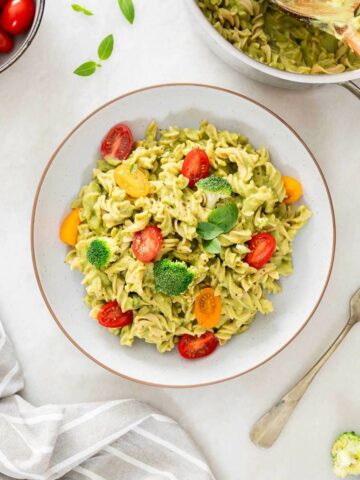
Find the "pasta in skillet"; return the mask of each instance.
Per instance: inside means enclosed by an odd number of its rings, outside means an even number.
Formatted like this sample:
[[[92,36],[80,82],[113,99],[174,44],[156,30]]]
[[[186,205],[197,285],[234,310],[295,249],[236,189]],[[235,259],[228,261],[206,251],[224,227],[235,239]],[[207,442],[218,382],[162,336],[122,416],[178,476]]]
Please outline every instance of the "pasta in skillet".
[[[292,272],[292,241],[312,214],[304,204],[296,207],[290,203],[298,198],[296,180],[281,175],[271,162],[268,150],[251,146],[242,134],[219,130],[204,120],[198,130],[173,127],[160,131],[154,122],[149,125],[144,139],[137,142],[131,153],[123,160],[107,156],[98,162],[91,182],[81,189],[78,199],[72,203],[73,215],[78,211],[77,237],[66,259],[72,268],[81,271],[86,292],[85,302],[91,308],[91,317],[96,318],[115,335],[119,336],[121,345],[131,346],[137,338],[155,345],[159,352],[171,351],[178,342],[196,338],[212,338],[214,346],[225,344],[232,336],[246,331],[258,312],[265,315],[274,309],[267,295],[281,292],[279,278]],[[119,326],[115,327],[113,321],[116,311],[122,314]],[[195,176],[196,168],[201,162],[201,168]]]
[[[256,60],[275,68],[295,73],[306,74],[334,74],[360,68],[360,57],[346,45],[331,35],[311,25],[301,21],[283,12],[267,0],[197,0],[199,7],[210,22],[223,37],[237,48]],[[360,15],[355,18],[355,25],[360,29]]]

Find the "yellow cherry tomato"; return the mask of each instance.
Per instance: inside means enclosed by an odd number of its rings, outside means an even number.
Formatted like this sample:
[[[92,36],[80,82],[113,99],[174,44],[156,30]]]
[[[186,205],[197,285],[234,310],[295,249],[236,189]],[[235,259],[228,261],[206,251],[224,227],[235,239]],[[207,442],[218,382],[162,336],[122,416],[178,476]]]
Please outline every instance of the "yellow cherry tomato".
[[[150,190],[150,184],[145,174],[138,168],[136,166],[133,168],[128,165],[120,165],[115,169],[114,176],[116,184],[122,189],[125,190],[128,195],[134,198],[138,198],[149,195]]]
[[[75,246],[77,242],[78,232],[78,227],[81,222],[79,212],[80,214],[80,209],[78,208],[73,210],[67,215],[62,224],[60,230],[60,239],[65,243],[71,246]]]
[[[200,325],[205,328],[210,328],[214,327],[218,324],[221,314],[221,310],[222,302],[220,296],[215,296],[215,292],[213,288],[203,288],[200,292],[196,298],[195,301],[194,313],[197,320]]]
[[[286,176],[283,176],[282,178],[286,191],[286,197],[284,201],[287,204],[291,204],[297,201],[301,197],[303,192],[301,183],[296,180],[295,178]]]

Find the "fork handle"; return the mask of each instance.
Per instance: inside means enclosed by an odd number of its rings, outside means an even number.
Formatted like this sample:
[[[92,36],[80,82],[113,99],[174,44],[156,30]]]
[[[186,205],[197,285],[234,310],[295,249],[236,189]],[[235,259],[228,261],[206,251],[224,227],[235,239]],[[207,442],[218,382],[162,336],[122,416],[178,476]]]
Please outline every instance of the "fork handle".
[[[256,422],[250,433],[250,437],[254,444],[266,448],[270,448],[279,436],[286,424],[289,418],[314,378],[320,370],[347,335],[355,323],[348,322],[334,342],[318,361],[314,365],[301,379],[298,383],[294,386],[266,413]]]

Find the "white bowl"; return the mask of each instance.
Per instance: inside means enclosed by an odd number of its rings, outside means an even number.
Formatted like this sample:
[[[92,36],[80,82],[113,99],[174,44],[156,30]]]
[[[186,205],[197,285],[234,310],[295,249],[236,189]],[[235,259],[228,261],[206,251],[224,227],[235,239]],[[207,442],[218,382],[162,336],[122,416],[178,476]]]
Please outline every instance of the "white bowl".
[[[191,23],[212,51],[221,59],[227,63],[233,68],[255,80],[278,87],[296,89],[325,84],[341,84],[350,83],[351,90],[355,90],[360,97],[359,88],[350,81],[360,78],[360,69],[345,72],[337,74],[327,75],[322,74],[308,75],[283,71],[272,67],[255,60],[235,47],[220,34],[207,19],[197,4],[196,0],[186,0],[190,16]]]
[[[280,351],[296,336],[309,320],[320,302],[329,278],[334,257],[335,235],[334,215],[329,192],[319,166],[308,148],[296,133],[279,117],[261,105],[237,93],[214,87],[188,84],[172,84],[146,88],[122,96],[103,106],[88,117],[70,133],[51,158],[40,181],[34,203],[32,223],[32,249],[34,269],[42,295],[52,315],[67,337],[88,357],[114,373],[143,383],[172,387],[197,386],[223,381],[245,373],[261,365]],[[259,315],[247,333],[237,336],[210,356],[196,361],[188,361],[181,358],[176,351],[160,355],[153,346],[139,341],[131,348],[120,346],[118,338],[114,337],[90,318],[88,309],[83,303],[84,290],[81,284],[82,276],[79,272],[71,272],[64,260],[68,248],[58,240],[59,224],[82,185],[90,181],[92,170],[99,155],[99,145],[104,135],[115,123],[123,121],[130,126],[135,138],[143,138],[148,123],[155,118],[162,128],[172,125],[196,128],[200,120],[207,119],[221,129],[227,129],[246,134],[256,147],[265,146],[270,149],[273,162],[285,174],[297,177],[304,187],[304,200],[313,211],[313,217],[296,239],[294,249],[295,273],[283,281],[284,292],[274,297],[275,313],[267,317]]]

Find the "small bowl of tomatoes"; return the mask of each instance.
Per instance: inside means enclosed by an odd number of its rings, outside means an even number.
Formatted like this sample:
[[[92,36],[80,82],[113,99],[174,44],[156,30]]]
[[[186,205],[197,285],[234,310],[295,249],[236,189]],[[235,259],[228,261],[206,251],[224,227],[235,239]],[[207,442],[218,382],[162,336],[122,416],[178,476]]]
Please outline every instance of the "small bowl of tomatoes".
[[[30,45],[36,34],[40,25],[44,10],[45,0],[0,0],[0,74],[16,62],[20,58]]]

